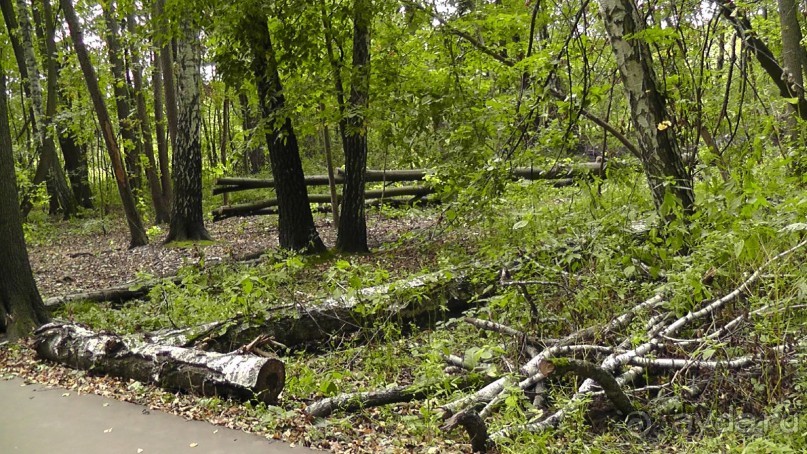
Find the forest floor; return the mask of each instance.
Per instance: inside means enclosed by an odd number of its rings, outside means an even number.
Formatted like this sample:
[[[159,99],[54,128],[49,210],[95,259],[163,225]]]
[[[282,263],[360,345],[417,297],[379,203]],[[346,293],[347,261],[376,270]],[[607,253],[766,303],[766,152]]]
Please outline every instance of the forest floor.
[[[129,235],[125,223],[109,220],[62,221],[49,223],[46,232],[36,232],[28,246],[29,257],[37,284],[43,298],[68,295],[77,292],[97,290],[134,282],[143,276],[162,277],[175,275],[181,266],[199,262],[202,258],[205,264],[211,265],[227,261],[237,261],[258,256],[263,253],[278,248],[276,216],[232,218],[206,224],[215,243],[201,247],[165,247],[163,243],[168,231],[162,231],[152,237],[149,245],[128,249]],[[405,232],[422,231],[435,224],[435,219],[427,217],[388,217],[377,212],[368,217],[368,240],[371,248],[394,242]],[[326,245],[332,248],[336,239],[336,229],[329,217],[317,218],[317,228]]]

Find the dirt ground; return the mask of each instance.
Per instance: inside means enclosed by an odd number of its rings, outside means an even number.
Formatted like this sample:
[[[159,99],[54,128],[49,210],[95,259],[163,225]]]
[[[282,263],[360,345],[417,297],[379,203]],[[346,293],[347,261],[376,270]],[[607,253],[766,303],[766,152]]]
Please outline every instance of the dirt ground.
[[[167,234],[167,228],[152,239],[149,245],[128,250],[129,236],[122,219],[109,220],[102,223],[97,220],[59,222],[48,227],[53,232],[38,234],[28,245],[29,257],[40,292],[44,298],[101,289],[133,282],[144,275],[158,277],[174,275],[183,264],[196,263],[203,258],[206,265],[225,261],[238,260],[277,248],[277,219],[274,215],[244,218],[231,218],[206,225],[216,243],[202,247],[177,248],[164,246],[162,242]],[[368,217],[368,241],[371,248],[394,241],[403,233],[427,229],[434,225],[435,220],[415,215],[392,218],[372,212]],[[330,248],[335,243],[336,230],[329,218],[319,216],[316,223],[321,237]]]

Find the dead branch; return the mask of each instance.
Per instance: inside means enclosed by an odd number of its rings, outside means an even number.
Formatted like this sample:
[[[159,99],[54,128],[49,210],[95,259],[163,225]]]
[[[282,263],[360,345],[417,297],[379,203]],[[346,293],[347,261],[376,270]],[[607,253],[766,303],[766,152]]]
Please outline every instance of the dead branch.
[[[546,375],[552,374],[554,372],[561,374],[572,372],[581,377],[592,380],[598,383],[609,399],[620,412],[625,415],[632,413],[634,408],[629,399],[621,389],[617,381],[611,374],[600,367],[590,362],[586,361],[568,358],[550,358],[543,362],[541,367]]]
[[[458,426],[462,426],[467,432],[471,442],[473,452],[487,452],[490,441],[488,435],[487,428],[481,416],[472,410],[467,410],[458,413],[450,418],[441,426],[441,430],[445,431],[449,431]]]

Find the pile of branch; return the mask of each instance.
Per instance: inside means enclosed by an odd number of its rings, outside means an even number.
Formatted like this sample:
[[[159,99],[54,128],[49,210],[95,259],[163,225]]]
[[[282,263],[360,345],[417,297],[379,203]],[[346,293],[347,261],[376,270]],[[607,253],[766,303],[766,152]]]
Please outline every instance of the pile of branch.
[[[111,334],[96,333],[74,324],[50,323],[39,328],[35,333],[35,347],[39,357],[60,363],[72,368],[151,383],[164,388],[205,395],[246,400],[256,399],[270,404],[275,403],[285,384],[285,367],[283,362],[272,354],[257,356],[236,352],[228,354],[212,353],[199,350],[148,343]]]
[[[805,247],[807,239],[771,258],[731,292],[720,298],[705,302],[688,314],[678,317],[662,308],[667,299],[661,292],[636,305],[601,327],[588,327],[551,342],[542,340],[513,328],[489,321],[470,318],[464,320],[478,328],[516,337],[524,347],[521,351],[534,352],[515,375],[505,375],[491,381],[473,393],[441,406],[446,421],[442,428],[445,432],[459,426],[467,430],[474,452],[485,452],[497,443],[526,432],[539,432],[556,426],[588,396],[604,396],[613,408],[626,417],[637,410],[629,395],[640,390],[626,391],[638,378],[666,371],[732,370],[759,366],[763,355],[772,354],[780,358],[805,345],[804,341],[774,346],[763,353],[754,353],[716,360],[703,360],[693,356],[680,355],[682,351],[696,352],[734,332],[751,317],[765,314],[772,307],[766,306],[755,311],[742,313],[721,326],[713,327],[712,321],[721,317],[728,304],[750,291],[771,264]],[[496,412],[514,386],[533,398],[532,405],[543,411],[539,419],[519,425],[504,427],[489,433],[485,419]],[[336,410],[354,411],[367,406],[388,404],[390,399],[375,399],[376,394],[383,394],[384,390],[356,393],[326,399],[309,406],[311,416],[325,416]],[[569,401],[553,411],[545,406],[547,378],[572,373],[584,380]],[[634,347],[635,332],[628,335],[623,333],[640,313],[650,317],[644,328],[644,337],[648,340]],[[460,358],[450,355],[445,358],[452,370],[469,368]],[[409,392],[404,388],[396,395],[401,399],[415,400],[422,395]],[[688,337],[691,333],[702,333],[696,337]]]

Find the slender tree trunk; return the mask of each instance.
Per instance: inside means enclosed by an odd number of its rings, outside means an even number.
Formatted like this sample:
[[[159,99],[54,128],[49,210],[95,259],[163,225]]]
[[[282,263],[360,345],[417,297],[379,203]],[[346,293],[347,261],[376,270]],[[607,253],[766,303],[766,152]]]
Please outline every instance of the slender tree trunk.
[[[170,206],[173,199],[173,195],[170,170],[171,165],[169,157],[168,146],[168,140],[165,128],[165,121],[163,113],[164,108],[163,99],[163,90],[162,77],[159,62],[155,55],[152,62],[152,79],[154,103],[154,108],[155,130],[157,137],[158,154],[160,173],[160,179],[163,201],[163,205],[170,211]]]
[[[333,80],[337,102],[337,106],[340,114],[339,131],[343,146],[345,139],[345,133],[341,119],[344,118],[345,105],[344,92],[344,85],[342,79],[342,62],[336,58],[333,47],[334,39],[332,26],[330,18],[326,9],[326,5],[324,0],[320,3],[327,56],[333,73]]]
[[[326,120],[323,120],[322,129],[323,127],[323,139],[325,151],[327,168],[329,183],[329,187],[332,209],[332,214],[334,226],[339,226],[339,202],[335,178],[335,172],[333,163],[330,134],[329,128]],[[321,110],[324,110],[324,106],[321,106]]]
[[[65,165],[74,195],[78,203],[81,207],[89,209],[93,208],[92,194],[89,182],[89,175],[87,163],[87,151],[85,146],[79,144],[68,129],[60,127],[59,138],[59,142],[65,161]]]
[[[0,64],[0,248],[3,252],[3,260],[0,260],[0,328],[7,333],[8,339],[15,341],[28,335],[37,327],[49,321],[49,317],[36,286],[27,253],[19,208],[11,135],[8,119],[8,110],[5,74]]]
[[[88,209],[93,207],[86,153],[86,148],[79,145],[66,126],[61,124],[57,124],[59,148],[61,148],[67,174],[73,192],[74,200],[81,206]],[[69,101],[58,88],[57,82],[61,72],[61,63],[57,60],[58,54],[55,40],[56,28],[56,19],[49,0],[42,0],[42,12],[36,22],[42,22],[41,26],[45,45],[45,51],[48,67],[48,94],[46,108],[46,116],[54,121],[58,103],[63,108],[69,109]]]
[[[277,184],[276,191],[279,202],[279,243],[282,248],[308,252],[317,252],[324,251],[325,247],[314,224],[307,193],[297,140],[290,117],[286,117],[280,126],[277,121],[267,121],[266,136],[273,176]],[[276,58],[268,28],[266,15],[251,14],[244,17],[241,26],[241,32],[252,54],[252,70],[254,74],[258,91],[263,118],[274,120],[278,114],[284,115],[285,99],[279,75]]]
[[[601,0],[600,9],[631,109],[632,121],[639,140],[643,168],[657,209],[663,217],[669,220],[675,216],[675,208],[665,204],[666,196],[671,195],[683,211],[684,218],[693,213],[695,200],[692,178],[685,169],[678,147],[675,134],[676,129],[666,111],[666,100],[659,90],[652,64],[652,55],[646,41],[626,38],[644,30],[645,24],[632,0]]]
[[[166,39],[159,48],[159,56],[162,73],[162,79],[164,87],[166,117],[172,150],[175,150],[177,137],[178,112],[174,66],[174,58],[172,52],[171,40]],[[156,0],[154,4],[155,6],[155,18],[162,16],[165,3],[165,0]],[[162,32],[167,32],[163,29]]]
[[[130,248],[147,244],[148,240],[129,185],[122,158],[111,120],[100,89],[96,72],[92,65],[79,22],[71,0],[60,0],[69,29],[74,48],[86,82],[88,90],[94,106],[109,155],[131,236]]]
[[[114,3],[110,1],[104,4],[103,13],[106,26],[105,37],[111,69],[114,79],[113,88],[121,137],[125,144],[131,144],[124,154],[129,181],[129,186],[136,191],[142,187],[140,158],[137,150],[142,149],[141,137],[138,133],[135,118],[132,112],[130,102],[132,98],[126,78],[126,70],[122,56],[122,48],[120,42],[120,30],[118,22],[115,16]]]
[[[19,33],[21,38],[20,45],[26,71],[20,70],[29,76],[26,82],[31,96],[33,115],[32,129],[34,133],[35,144],[40,160],[32,182],[37,185],[48,179],[49,187],[57,198],[65,218],[69,218],[76,210],[75,199],[70,189],[63,169],[56,154],[56,146],[53,136],[49,132],[49,126],[52,118],[55,113],[55,102],[56,70],[54,58],[48,58],[47,82],[49,91],[46,107],[43,97],[43,92],[40,82],[40,72],[34,49],[33,27],[31,21],[27,4],[24,0],[17,0],[19,27],[13,33]],[[32,207],[30,198],[26,195],[23,200],[22,209],[25,217]],[[6,10],[14,12],[10,4],[3,7],[4,15]],[[6,18],[7,23],[17,22],[13,19]]]
[[[247,154],[245,161],[246,167],[248,172],[254,174],[259,172],[265,167],[266,161],[266,156],[262,147],[254,144],[254,136],[258,124],[258,120],[250,107],[248,98],[246,92],[239,92],[239,102],[241,106],[242,114],[242,120],[243,130],[247,132],[249,145],[246,152]]]
[[[142,72],[142,57],[136,46],[132,46],[131,54],[132,66],[131,70],[135,94],[136,109],[144,153],[147,158],[146,174],[155,211],[156,223],[167,223],[170,219],[170,209],[163,196],[162,185],[157,172],[157,162],[154,155],[154,147],[146,101]],[[136,26],[134,14],[130,13],[127,19],[127,28],[134,37],[136,33]]]
[[[226,169],[228,162],[228,151],[230,144],[230,102],[226,87],[225,88],[225,95],[223,103],[222,126],[220,150],[221,150],[221,164]],[[223,200],[223,204],[228,206],[229,200],[229,195],[224,193]]]
[[[343,119],[345,162],[345,182],[336,245],[337,249],[347,252],[368,252],[364,196],[367,153],[367,124],[365,116],[369,101],[370,65],[369,46],[370,42],[369,27],[371,17],[369,0],[357,0],[354,5],[353,19],[354,25],[353,48],[353,68],[349,109],[353,114]]]
[[[200,111],[200,54],[198,33],[186,21],[182,26],[183,35],[178,42],[177,57],[177,90],[178,112],[177,137],[173,163],[174,197],[169,233],[165,242],[178,241],[193,241],[210,240],[210,236],[204,225],[202,209],[202,153],[200,135],[201,116]]]
[[[778,5],[781,27],[783,71],[785,71],[788,84],[793,98],[804,97],[802,67],[802,61],[803,49],[801,45],[802,35],[797,15],[799,12],[795,0],[778,0]],[[792,116],[788,120],[789,131],[793,138],[797,137],[798,124],[796,117]],[[797,110],[796,115],[802,116]]]

